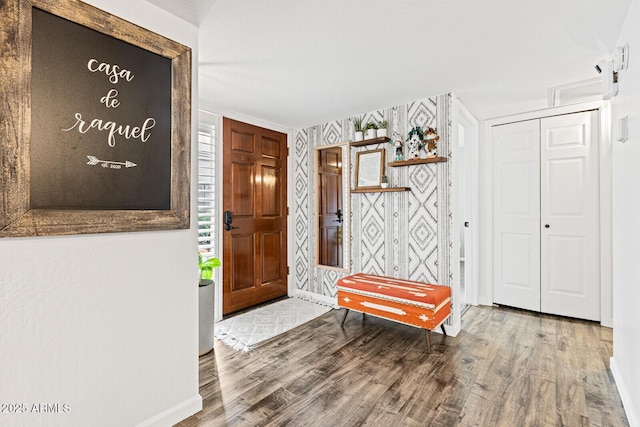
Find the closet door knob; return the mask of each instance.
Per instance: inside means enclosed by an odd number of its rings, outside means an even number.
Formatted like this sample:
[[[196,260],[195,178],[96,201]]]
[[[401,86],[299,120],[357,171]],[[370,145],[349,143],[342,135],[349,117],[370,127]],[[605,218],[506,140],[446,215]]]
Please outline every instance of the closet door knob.
[[[546,229],[550,228],[550,225],[549,224],[545,224],[545,228],[548,228]]]

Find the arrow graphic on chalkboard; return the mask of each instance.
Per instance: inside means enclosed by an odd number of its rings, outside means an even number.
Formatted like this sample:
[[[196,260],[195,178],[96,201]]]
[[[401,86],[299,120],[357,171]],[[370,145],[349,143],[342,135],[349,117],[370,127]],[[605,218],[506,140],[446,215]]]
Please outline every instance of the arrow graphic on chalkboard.
[[[121,162],[112,161],[100,160],[94,156],[87,155],[89,162],[86,163],[89,165],[95,165],[99,163],[103,164],[104,165],[112,164],[117,165],[124,165],[126,168],[135,167],[138,165],[134,163],[129,161]]]

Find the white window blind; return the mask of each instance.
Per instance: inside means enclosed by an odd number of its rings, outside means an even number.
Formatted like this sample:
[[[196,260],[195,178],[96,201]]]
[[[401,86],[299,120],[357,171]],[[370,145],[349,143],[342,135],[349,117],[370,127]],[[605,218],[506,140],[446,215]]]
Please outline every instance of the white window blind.
[[[198,137],[198,156],[199,164],[198,187],[198,226],[199,230],[198,241],[199,252],[203,254],[205,259],[214,256],[216,250],[215,245],[215,169],[214,165],[215,153],[215,127],[212,125],[200,124]]]

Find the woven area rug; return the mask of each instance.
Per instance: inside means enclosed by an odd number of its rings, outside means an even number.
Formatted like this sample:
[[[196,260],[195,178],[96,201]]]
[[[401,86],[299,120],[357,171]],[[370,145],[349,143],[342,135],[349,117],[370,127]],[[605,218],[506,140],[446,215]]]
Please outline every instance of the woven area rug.
[[[262,342],[292,329],[317,317],[331,310],[333,308],[297,298],[288,298],[248,312],[234,316],[228,319],[214,323],[214,336],[221,341],[236,350],[247,351],[251,350]]]

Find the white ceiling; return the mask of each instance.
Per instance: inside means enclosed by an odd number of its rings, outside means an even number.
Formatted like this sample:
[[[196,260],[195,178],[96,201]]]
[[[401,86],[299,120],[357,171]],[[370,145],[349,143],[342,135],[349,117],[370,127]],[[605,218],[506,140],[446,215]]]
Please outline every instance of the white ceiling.
[[[631,0],[232,0],[147,0],[199,26],[199,97],[202,104],[224,113],[236,112],[290,128],[304,127],[447,92],[454,92],[477,118],[484,119],[547,107],[548,88],[597,77],[594,67],[601,58],[610,57]]]

